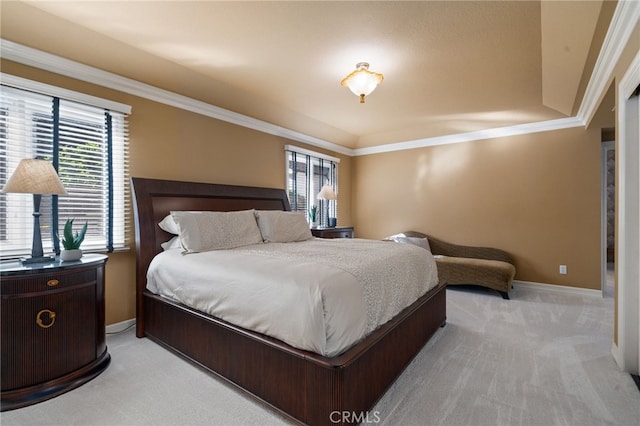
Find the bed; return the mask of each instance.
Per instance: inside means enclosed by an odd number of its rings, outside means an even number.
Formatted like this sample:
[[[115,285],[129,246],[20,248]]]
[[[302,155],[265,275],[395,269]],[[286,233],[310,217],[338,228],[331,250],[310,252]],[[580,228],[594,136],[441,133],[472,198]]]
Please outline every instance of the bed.
[[[173,237],[157,225],[172,211],[191,211],[290,210],[286,191],[279,189],[132,178],[136,241],[136,335],[151,339],[241,389],[295,422],[305,424],[340,424],[363,418],[407,365],[446,319],[445,285],[441,284],[429,291],[393,318],[339,355],[331,357],[296,348],[275,338],[243,328],[151,292],[147,288],[147,272],[154,258],[163,251],[161,245]]]

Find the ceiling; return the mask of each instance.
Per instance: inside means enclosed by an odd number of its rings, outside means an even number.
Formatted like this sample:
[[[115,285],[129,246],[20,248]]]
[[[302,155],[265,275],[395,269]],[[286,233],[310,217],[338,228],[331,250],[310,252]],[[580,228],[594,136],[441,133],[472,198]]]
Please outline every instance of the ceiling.
[[[2,1],[1,37],[143,82],[349,148],[360,148],[573,116],[579,107],[593,62],[610,20],[601,1],[373,1],[334,2],[158,1]],[[339,82],[361,61],[370,62],[370,69],[384,74],[384,81],[363,103]]]

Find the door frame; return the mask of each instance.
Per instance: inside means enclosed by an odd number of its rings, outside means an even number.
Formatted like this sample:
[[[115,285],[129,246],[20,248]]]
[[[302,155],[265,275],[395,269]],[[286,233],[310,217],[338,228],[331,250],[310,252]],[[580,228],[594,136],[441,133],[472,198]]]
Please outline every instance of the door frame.
[[[640,84],[640,52],[638,52],[618,85],[617,102],[618,115],[617,119],[618,143],[616,149],[616,158],[618,170],[616,182],[617,190],[616,260],[617,264],[616,291],[615,299],[617,307],[617,335],[611,352],[622,370],[637,375],[640,370],[640,267],[638,260],[640,252],[640,96],[631,96]]]

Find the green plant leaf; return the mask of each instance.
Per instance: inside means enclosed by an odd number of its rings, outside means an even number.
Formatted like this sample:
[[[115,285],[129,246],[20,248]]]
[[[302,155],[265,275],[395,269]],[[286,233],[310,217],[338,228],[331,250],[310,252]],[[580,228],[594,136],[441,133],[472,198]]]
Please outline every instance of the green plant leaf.
[[[79,249],[85,237],[86,232],[88,227],[88,222],[86,222],[80,232],[73,232],[73,219],[68,219],[65,224],[63,231],[63,237],[62,242],[63,246],[66,250],[70,250]]]

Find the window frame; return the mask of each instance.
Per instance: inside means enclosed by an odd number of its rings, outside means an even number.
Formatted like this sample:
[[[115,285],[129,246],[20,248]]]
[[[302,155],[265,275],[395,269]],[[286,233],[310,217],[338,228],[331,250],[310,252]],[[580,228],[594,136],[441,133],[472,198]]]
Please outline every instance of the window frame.
[[[313,205],[318,206],[316,221],[319,226],[328,228],[328,217],[337,217],[338,211],[338,205],[337,200],[318,200],[318,194],[325,183],[332,186],[335,193],[338,194],[338,168],[340,162],[339,158],[291,145],[285,145],[285,184],[292,211],[298,211],[304,214],[308,222],[312,224],[309,212]],[[292,174],[292,162],[305,168],[303,170],[298,170],[296,174]],[[301,185],[297,183],[299,179],[299,175],[304,176],[304,181]],[[304,194],[299,193],[304,190]]]
[[[0,177],[5,183],[21,158],[43,158],[52,162],[65,186],[72,190],[78,187],[65,181],[64,175],[70,166],[63,160],[63,169],[59,170],[60,141],[67,137],[78,140],[79,152],[96,142],[90,149],[95,170],[87,181],[100,184],[92,190],[93,197],[109,207],[93,214],[99,226],[92,236],[88,231],[82,250],[96,252],[107,252],[130,249],[130,218],[131,204],[129,192],[128,117],[131,112],[131,106],[11,75],[0,73],[3,101],[2,126],[2,158],[0,162]],[[8,259],[30,254],[31,248],[33,220],[33,209],[32,198],[26,194],[3,194],[0,206],[0,216],[4,224],[0,232],[0,259]],[[70,207],[67,196],[42,196],[41,219],[46,226],[42,230],[43,250],[59,253],[59,238],[67,216],[76,214],[94,201],[81,198],[76,207]],[[28,112],[11,112],[20,102],[20,92],[24,92],[25,105],[29,96],[37,96],[44,106],[51,102],[50,116],[45,107],[45,114]],[[10,133],[16,117],[22,120],[20,126],[32,129],[27,133],[16,137]],[[90,125],[92,134],[79,136],[78,129],[74,130],[75,125],[81,126]],[[52,132],[41,141],[35,123],[45,123],[45,133]],[[71,118],[73,114],[85,108],[90,112],[87,118]],[[72,130],[67,136],[59,136],[57,122],[61,123],[61,127]],[[11,228],[17,229],[19,235],[11,242]],[[68,112],[58,116],[61,101]],[[83,218],[73,226],[77,231],[84,222]],[[11,226],[13,220],[20,220],[19,225]],[[71,158],[80,162],[83,158]],[[9,104],[9,99],[13,99],[14,103]],[[22,140],[27,142],[21,147]]]

